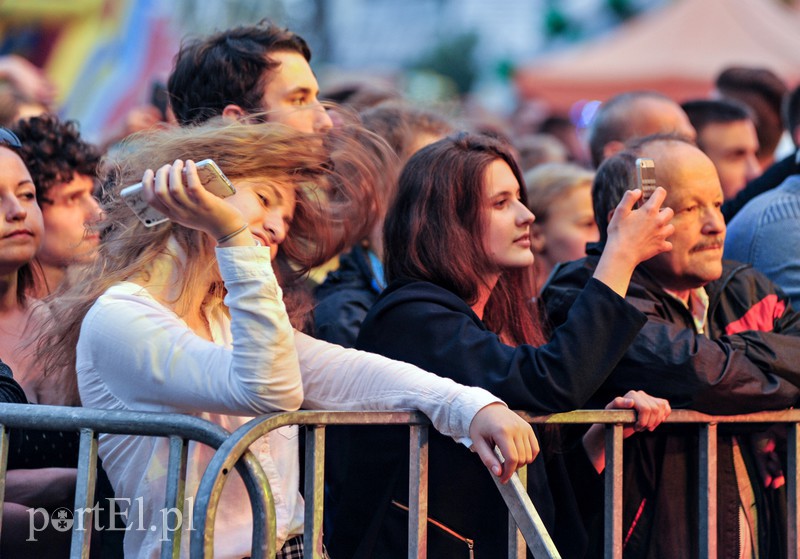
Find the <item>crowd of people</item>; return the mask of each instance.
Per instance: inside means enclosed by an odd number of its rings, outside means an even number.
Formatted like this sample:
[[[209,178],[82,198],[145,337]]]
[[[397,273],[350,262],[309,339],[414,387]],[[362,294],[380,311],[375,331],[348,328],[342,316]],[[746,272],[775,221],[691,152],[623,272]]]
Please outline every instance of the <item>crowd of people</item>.
[[[396,92],[366,88],[321,93],[304,38],[267,20],[184,41],[166,85],[167,110],[137,109],[127,130],[99,148],[81,138],[79,124],[55,115],[53,89],[41,72],[16,55],[0,59],[0,199],[5,216],[0,252],[4,273],[0,347],[0,402],[192,414],[233,431],[261,413],[296,410],[420,410],[431,419],[427,551],[430,557],[507,557],[508,513],[490,475],[506,483],[518,468],[528,465],[528,492],[563,557],[600,557],[603,553],[605,443],[602,426],[534,429],[511,410],[545,414],[585,408],[634,409],[637,420],[624,432],[623,551],[624,557],[692,557],[698,553],[697,430],[663,423],[674,407],[728,415],[793,407],[800,395],[800,270],[800,150],[776,160],[776,149],[783,134],[800,147],[800,87],[792,90],[769,70],[734,66],[721,73],[707,99],[675,100],[654,91],[621,92],[601,105],[583,140],[569,120],[555,115],[521,134],[413,105]],[[345,426],[328,429],[323,555],[334,558],[406,557],[408,530],[407,430],[401,427]],[[721,432],[717,462],[719,557],[744,559],[786,557],[785,434],[772,426]],[[65,534],[54,530],[29,539],[30,510],[69,506],[76,480],[76,434],[12,430],[0,545],[2,557],[66,557]],[[92,549],[95,557],[156,557],[160,550],[169,442],[164,439],[101,433],[98,442],[104,496],[113,495],[127,526],[121,540],[97,530]],[[252,447],[273,489],[280,559],[303,558],[304,505],[300,490],[302,433],[293,425],[271,432]],[[216,557],[248,557],[252,522],[244,485],[234,473],[223,491],[214,540]],[[188,446],[186,495],[193,496],[213,451],[201,445]],[[197,162],[212,159],[234,187],[222,198],[205,189]],[[169,218],[154,225],[140,220],[121,192],[137,182],[145,204]],[[657,187],[647,200],[637,183],[637,160],[654,161]]]

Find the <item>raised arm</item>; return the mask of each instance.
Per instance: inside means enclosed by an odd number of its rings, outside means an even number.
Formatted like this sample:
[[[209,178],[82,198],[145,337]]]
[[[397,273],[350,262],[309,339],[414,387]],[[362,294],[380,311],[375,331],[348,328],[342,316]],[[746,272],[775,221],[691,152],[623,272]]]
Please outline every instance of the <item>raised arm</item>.
[[[627,191],[613,213],[608,228],[608,239],[606,247],[594,273],[594,277],[605,284],[622,297],[626,295],[632,274],[638,264],[662,252],[671,250],[672,244],[666,240],[674,231],[674,227],[670,222],[673,215],[672,209],[660,207],[666,196],[666,191],[658,186],[651,197],[641,208],[634,210],[634,205],[641,196],[641,190]]]

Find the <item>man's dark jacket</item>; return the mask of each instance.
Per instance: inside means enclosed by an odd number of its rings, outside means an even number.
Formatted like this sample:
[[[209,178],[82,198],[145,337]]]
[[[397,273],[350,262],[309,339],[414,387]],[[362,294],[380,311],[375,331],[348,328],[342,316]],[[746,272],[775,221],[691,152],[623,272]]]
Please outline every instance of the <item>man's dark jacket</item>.
[[[733,414],[791,407],[797,399],[800,373],[800,316],[790,308],[787,297],[763,275],[743,263],[724,262],[722,278],[706,285],[709,301],[706,335],[697,334],[691,314],[680,302],[668,295],[642,266],[635,270],[626,299],[648,317],[648,321],[598,393],[591,399],[590,406],[598,407],[611,397],[635,388],[669,400],[674,408],[689,408],[711,414]],[[697,555],[697,510],[697,438],[692,429],[675,426],[661,426],[655,433],[635,436],[626,441],[623,528],[626,557],[692,557]],[[738,557],[738,494],[734,475],[730,435],[719,437],[718,541],[720,558]],[[541,294],[549,319],[557,326],[563,319],[598,263],[600,246],[589,247],[589,257],[559,267]],[[781,557],[779,532],[772,531],[782,520],[769,519],[778,498],[755,481],[757,504],[764,518],[759,517],[761,557]],[[739,437],[748,467],[754,470],[747,435]]]
[[[341,256],[338,270],[329,273],[325,280],[315,291],[316,306],[314,312],[314,337],[346,347],[353,347],[364,319],[381,292],[381,288],[374,276],[368,260],[366,249],[356,246],[349,252]]]

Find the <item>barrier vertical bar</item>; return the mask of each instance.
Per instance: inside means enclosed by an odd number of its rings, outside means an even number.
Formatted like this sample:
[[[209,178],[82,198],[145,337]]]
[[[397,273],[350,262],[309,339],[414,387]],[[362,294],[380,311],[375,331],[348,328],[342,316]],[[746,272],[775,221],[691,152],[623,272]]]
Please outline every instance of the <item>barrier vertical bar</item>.
[[[717,423],[709,423],[700,425],[699,432],[699,482],[698,486],[699,500],[699,522],[700,526],[699,541],[699,557],[709,559],[716,557],[717,541]]]
[[[304,493],[305,501],[304,555],[313,559],[323,559],[323,535],[322,526],[323,522],[324,488],[325,442],[325,425],[308,425],[306,429],[305,470],[305,489]]]
[[[175,510],[180,513],[176,517],[176,525],[174,531],[169,528],[166,514],[161,515],[165,523],[163,529],[168,533],[166,542],[162,542],[160,554],[161,559],[180,558],[181,535],[183,522],[190,519],[186,514],[184,503],[188,447],[185,440],[179,436],[169,436],[169,453],[165,502],[165,511]],[[187,514],[191,515],[192,511],[190,509]]]
[[[605,521],[604,528],[605,554],[606,559],[622,559],[622,513],[623,451],[622,447],[623,439],[623,425],[618,423],[606,425],[605,432],[605,472],[604,476],[605,490]]]
[[[798,533],[800,530],[800,518],[798,518],[798,487],[800,487],[800,478],[798,474],[797,459],[798,461],[798,447],[800,444],[800,431],[797,423],[790,423],[788,426],[787,441],[788,452],[787,493],[787,557],[790,559],[797,559],[800,555],[798,552]]]
[[[4,424],[0,424],[0,527],[2,527],[3,507],[5,496],[7,465],[9,438],[9,433]],[[3,536],[0,530],[0,538]]]
[[[526,555],[526,542],[518,526],[510,508],[509,507],[508,522],[508,539],[509,543],[508,550],[508,559],[525,559]],[[519,477],[521,487],[526,491],[527,485],[527,466],[520,468],[517,473]]]
[[[417,425],[411,425],[409,447],[410,452],[409,469],[409,543],[409,558],[427,559],[427,527],[428,505],[428,431],[427,426]]]
[[[92,517],[97,471],[97,435],[92,429],[82,428],[80,432],[80,439],[79,454],[72,533],[70,551],[70,557],[88,559],[92,525]]]

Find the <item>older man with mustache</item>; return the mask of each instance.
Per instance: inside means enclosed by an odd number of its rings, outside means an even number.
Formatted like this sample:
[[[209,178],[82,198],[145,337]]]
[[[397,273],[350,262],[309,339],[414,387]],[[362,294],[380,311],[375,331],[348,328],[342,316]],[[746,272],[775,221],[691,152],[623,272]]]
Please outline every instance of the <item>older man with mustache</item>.
[[[673,249],[641,264],[634,273],[626,298],[648,316],[648,321],[608,381],[595,396],[597,405],[619,390],[640,389],[669,400],[673,408],[689,408],[712,414],[732,414],[790,407],[797,402],[800,377],[800,315],[792,311],[785,294],[751,266],[722,260],[726,229],[721,210],[723,195],[714,164],[698,148],[677,136],[652,136],[641,140],[602,163],[593,186],[593,204],[602,239],[596,246],[589,245],[588,257],[559,267],[542,293],[550,320],[556,325],[562,322],[575,298],[596,266],[610,215],[623,192],[635,184],[636,158],[645,157],[655,160],[657,183],[668,191],[665,204],[674,210]],[[697,437],[694,427],[666,426],[655,433],[642,433],[626,441],[623,516],[624,553],[626,557],[696,557],[698,536],[696,465],[697,461]],[[757,465],[764,461],[751,429],[748,433],[720,435],[718,462],[718,557],[784,557],[779,484],[775,475],[759,477]],[[586,501],[587,516],[598,525],[602,512],[597,499]],[[602,550],[602,535],[598,533],[597,549]]]

